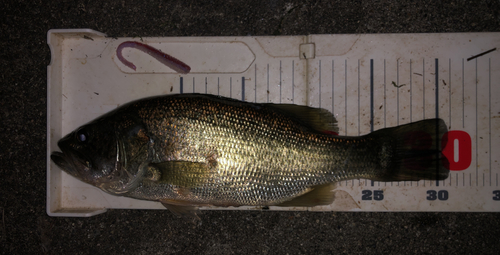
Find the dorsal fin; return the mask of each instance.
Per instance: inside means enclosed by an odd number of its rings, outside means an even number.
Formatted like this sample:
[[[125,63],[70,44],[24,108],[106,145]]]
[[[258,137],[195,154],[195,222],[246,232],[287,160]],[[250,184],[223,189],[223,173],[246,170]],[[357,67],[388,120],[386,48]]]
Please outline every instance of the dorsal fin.
[[[327,110],[322,108],[315,108],[307,106],[298,105],[290,104],[273,104],[269,103],[263,105],[276,109],[300,120],[313,129],[319,132],[324,133],[329,133],[326,131],[332,131],[338,133],[339,130],[337,125],[337,121],[333,114]]]

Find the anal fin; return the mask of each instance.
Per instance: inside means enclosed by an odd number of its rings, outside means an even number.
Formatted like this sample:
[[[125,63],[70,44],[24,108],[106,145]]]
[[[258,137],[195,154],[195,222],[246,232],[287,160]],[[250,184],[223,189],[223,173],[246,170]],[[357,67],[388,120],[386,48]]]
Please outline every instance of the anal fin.
[[[331,204],[334,200],[335,195],[333,191],[334,185],[330,183],[328,184],[321,185],[313,187],[312,186],[312,190],[304,194],[294,198],[291,200],[275,205],[277,206],[288,207],[292,206],[303,207],[312,207],[322,205],[327,205]]]

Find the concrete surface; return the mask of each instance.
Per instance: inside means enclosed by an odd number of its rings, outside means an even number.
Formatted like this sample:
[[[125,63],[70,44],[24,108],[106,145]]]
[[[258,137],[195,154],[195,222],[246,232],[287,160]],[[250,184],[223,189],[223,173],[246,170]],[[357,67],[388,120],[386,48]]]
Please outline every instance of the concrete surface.
[[[355,33],[479,32],[500,30],[500,1],[396,1],[278,1],[234,1],[228,0],[198,1],[185,0],[179,1],[14,1],[9,0],[0,2],[0,82],[0,183],[0,254],[199,254],[328,254],[333,253],[426,254],[497,254],[499,248],[500,218],[498,213],[329,213],[246,211],[205,211],[202,216],[202,225],[194,225],[179,219],[167,211],[115,210],[90,218],[51,218],[45,213],[46,185],[45,153],[46,143],[46,68],[50,60],[50,52],[46,42],[46,32],[53,28],[91,28],[115,37],[132,36],[177,36],[284,35]]]

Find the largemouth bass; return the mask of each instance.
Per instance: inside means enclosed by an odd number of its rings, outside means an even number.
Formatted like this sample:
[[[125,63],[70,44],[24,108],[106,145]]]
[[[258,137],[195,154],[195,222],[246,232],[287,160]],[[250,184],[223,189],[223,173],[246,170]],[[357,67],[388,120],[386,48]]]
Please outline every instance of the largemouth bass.
[[[382,129],[361,137],[344,137],[331,134],[337,130],[335,117],[327,110],[295,105],[267,104],[251,103],[210,95],[192,94],[180,94],[143,99],[129,103],[112,111],[77,129],[60,140],[58,144],[62,152],[53,152],[51,158],[61,169],[82,181],[95,186],[111,194],[146,200],[158,201],[175,213],[188,214],[197,206],[211,205],[220,206],[311,206],[331,204],[333,199],[332,184],[343,180],[363,178],[379,181],[399,181],[442,180],[447,178],[449,171],[446,167],[446,159],[441,157],[441,137],[448,130],[442,119],[430,119],[391,128]]]

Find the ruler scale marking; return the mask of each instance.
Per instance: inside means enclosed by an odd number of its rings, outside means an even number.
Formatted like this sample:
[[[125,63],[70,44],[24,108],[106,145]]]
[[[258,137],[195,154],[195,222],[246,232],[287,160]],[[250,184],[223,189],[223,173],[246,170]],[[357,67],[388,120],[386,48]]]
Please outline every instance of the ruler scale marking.
[[[180,77],[180,86],[179,84],[180,88],[180,94],[183,94],[183,77]]]
[[[319,102],[319,108],[321,108],[321,60],[319,60],[319,88],[318,86],[319,96],[318,100]]]
[[[245,98],[245,78],[246,77],[242,76],[241,81],[242,97],[242,101],[246,101]]]
[[[254,64],[254,101],[256,104],[257,100],[257,64]]]
[[[435,117],[439,119],[439,62],[437,57],[435,60]],[[436,159],[440,157],[439,139],[441,139],[441,137],[436,137]],[[439,164],[442,163],[438,160],[436,160],[436,179],[439,175]],[[439,128],[437,124],[435,128],[436,134],[440,133],[439,132]],[[436,185],[437,186],[439,186],[439,180],[436,180]]]
[[[465,77],[464,64],[464,60],[462,57],[462,121],[463,125],[462,128],[465,128],[465,87]]]
[[[279,101],[281,104],[282,100],[282,61],[280,60],[279,76],[280,78],[279,82],[280,94]]]
[[[335,106],[334,100],[335,96],[334,89],[335,88],[334,83],[335,85],[334,80],[334,60],[332,60],[332,113],[335,117],[334,104]]]
[[[374,69],[374,60],[372,59],[370,59],[370,132],[373,132],[374,130],[374,73],[373,75]],[[373,188],[374,184],[374,182],[372,179],[371,181],[371,185]]]
[[[373,72],[374,66],[373,59],[370,59],[370,132],[373,132],[374,130],[374,81]]]
[[[488,109],[489,116],[488,114],[489,125],[488,129],[489,143],[489,151],[488,149],[489,157],[489,183],[491,187],[492,178],[491,173],[492,175],[491,160],[491,153],[492,155],[491,147],[491,138],[492,140],[491,133],[491,58],[489,58],[488,61],[488,93],[489,97],[488,101],[488,105],[489,111]]]
[[[347,58],[345,61],[345,95],[344,99],[345,105],[345,134],[347,137]]]
[[[294,64],[294,60],[292,60],[292,103],[294,103],[294,97],[295,93],[294,92],[295,85],[294,76],[295,78],[294,71],[295,68],[293,67],[295,66]]]
[[[396,109],[397,113],[396,118],[397,125],[399,125],[399,111],[400,113],[399,104],[399,96],[400,92],[399,77],[399,59],[397,59],[396,64],[396,79],[397,87],[396,85],[397,100]]]
[[[358,86],[357,90],[358,96],[358,128],[358,137],[360,134],[360,103],[361,99],[360,101],[360,61],[358,58],[358,66],[357,70],[358,76]]]
[[[267,64],[267,103],[269,103],[269,93],[270,95],[269,86],[269,64]]]
[[[451,75],[452,70],[451,69],[451,58],[449,58],[449,64],[448,71],[449,75],[448,80],[449,98],[449,126],[451,130],[451,126],[452,120],[451,121],[452,112],[452,97],[451,88],[452,84]]]
[[[412,114],[413,104],[413,97],[412,78],[413,74],[412,69],[412,59],[410,59],[410,77],[410,123],[413,122]]]
[[[386,61],[384,58],[384,128],[386,128],[386,108],[387,110],[386,101]]]

